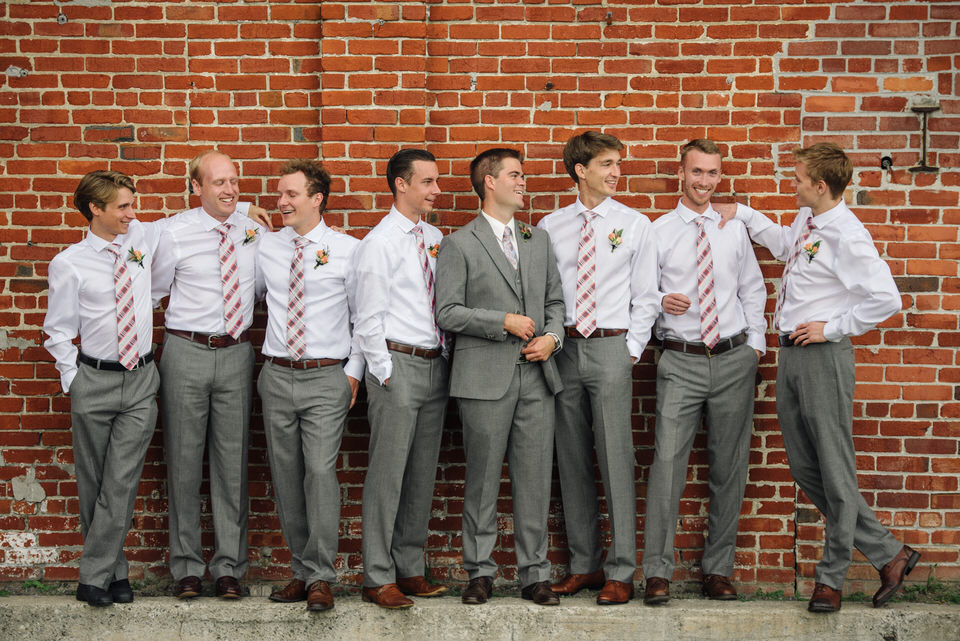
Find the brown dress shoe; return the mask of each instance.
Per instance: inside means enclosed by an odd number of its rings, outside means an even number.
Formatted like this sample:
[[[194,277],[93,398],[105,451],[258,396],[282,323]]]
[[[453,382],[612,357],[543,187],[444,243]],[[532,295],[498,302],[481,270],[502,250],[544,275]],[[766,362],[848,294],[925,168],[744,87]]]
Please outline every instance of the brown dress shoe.
[[[735,600],[737,597],[737,592],[727,578],[723,576],[714,574],[706,574],[703,576],[702,595],[713,600]]]
[[[536,605],[551,606],[559,605],[559,598],[551,589],[548,581],[541,581],[529,585],[522,588],[521,595],[523,599],[533,601]]]
[[[470,580],[467,587],[464,591],[461,598],[462,603],[472,605],[485,604],[492,594],[492,579],[487,576],[480,576]]]
[[[644,604],[653,606],[665,604],[669,601],[669,580],[659,577],[651,577],[646,580],[644,599]]]
[[[841,591],[830,587],[820,583],[816,583],[815,588],[808,605],[808,611],[812,612],[825,613],[834,612],[839,610],[841,606]]]
[[[226,599],[239,599],[242,595],[241,586],[237,579],[231,576],[222,576],[216,580],[216,596]]]
[[[325,611],[334,608],[334,600],[331,591],[327,582],[321,580],[315,582],[310,585],[307,591],[307,609],[310,611]]]
[[[559,582],[550,586],[553,592],[559,595],[564,596],[573,595],[583,589],[600,589],[604,584],[604,574],[602,570],[598,570],[587,574],[569,574]]]
[[[904,577],[910,573],[922,555],[908,546],[904,545],[896,556],[879,571],[881,586],[873,597],[873,607],[878,608],[883,606],[899,589],[904,581]]]
[[[184,577],[178,581],[174,587],[174,596],[180,599],[192,598],[198,596],[202,590],[202,583],[199,577],[193,575]]]
[[[306,585],[304,581],[299,579],[292,579],[285,587],[270,594],[269,599],[276,602],[289,603],[304,601],[307,597]]]
[[[607,580],[604,584],[597,598],[597,605],[607,605],[624,604],[634,597],[634,587],[632,583],[623,582],[612,580]]]
[[[417,576],[397,579],[397,585],[400,591],[405,595],[410,596],[425,597],[427,598],[440,596],[447,591],[447,587],[439,584],[430,584],[423,575]]]
[[[405,596],[398,588],[397,583],[392,583],[376,587],[364,587],[362,591],[362,599],[366,602],[371,602],[381,607],[388,609],[405,609],[413,606],[414,602]]]

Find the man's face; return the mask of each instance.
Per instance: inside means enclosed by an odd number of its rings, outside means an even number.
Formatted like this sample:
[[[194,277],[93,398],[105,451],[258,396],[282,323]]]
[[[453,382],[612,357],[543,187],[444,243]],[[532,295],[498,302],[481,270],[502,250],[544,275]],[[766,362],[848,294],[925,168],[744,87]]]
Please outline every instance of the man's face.
[[[421,160],[415,160],[412,166],[413,172],[409,182],[402,179],[398,179],[396,198],[401,211],[415,213],[421,217],[433,210],[435,200],[441,193],[438,183],[439,177],[439,171],[436,162]]]
[[[621,171],[620,169],[621,157],[619,150],[607,149],[595,156],[585,165],[580,164],[577,166],[578,182],[581,193],[588,196],[592,199],[603,200],[616,194]]]
[[[297,172],[283,176],[279,179],[278,186],[279,197],[278,202],[278,208],[282,216],[283,226],[293,227],[298,233],[305,233],[317,225],[321,219],[320,208],[324,198],[320,192],[312,196],[308,195],[307,177],[301,171]]]
[[[134,194],[130,189],[120,186],[113,200],[102,209],[91,202],[90,207],[92,215],[91,226],[95,234],[102,237],[113,237],[127,233],[130,222],[136,219]]]
[[[223,154],[212,154],[203,158],[199,167],[199,176],[202,182],[192,181],[193,191],[200,197],[203,208],[210,215],[221,220],[228,218],[235,210],[239,194],[237,171],[231,159]]]
[[[486,199],[491,199],[500,208],[507,210],[517,211],[523,208],[524,204],[525,184],[525,179],[520,161],[514,158],[508,157],[503,159],[501,169],[497,176],[486,179]]]
[[[704,213],[721,179],[721,156],[717,154],[708,154],[692,148],[682,160],[678,175],[681,181],[682,196],[681,201],[686,207],[698,213]]]
[[[798,162],[795,168],[795,176],[793,180],[796,187],[798,204],[801,207],[814,207],[822,195],[822,189],[818,189],[818,183],[814,183],[808,174],[804,163]]]

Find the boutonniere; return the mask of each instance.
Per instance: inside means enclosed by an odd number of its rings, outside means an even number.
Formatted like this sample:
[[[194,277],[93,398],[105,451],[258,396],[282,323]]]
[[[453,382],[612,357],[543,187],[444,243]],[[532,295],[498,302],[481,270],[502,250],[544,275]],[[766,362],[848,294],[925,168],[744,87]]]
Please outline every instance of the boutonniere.
[[[611,253],[615,251],[622,243],[622,236],[623,230],[622,228],[618,230],[614,229],[608,236],[608,240],[611,246]]]
[[[522,239],[525,241],[529,240],[531,238],[532,234],[530,227],[525,224],[521,223],[519,225],[519,233]]]
[[[136,263],[143,270],[143,262],[145,255],[141,250],[137,250],[132,247],[128,249],[128,256],[127,261]]]
[[[440,246],[438,242],[434,244],[429,246],[428,245],[427,250],[431,258],[437,258],[439,252]]]
[[[809,264],[814,259],[818,252],[821,241],[818,240],[814,243],[806,243],[803,248],[803,251],[806,255]]]
[[[329,258],[329,247],[324,247],[324,248],[316,252],[316,261],[313,269],[317,269],[319,266],[328,264]]]
[[[245,245],[255,242],[257,238],[259,231],[255,228],[245,228],[245,235],[242,244]]]

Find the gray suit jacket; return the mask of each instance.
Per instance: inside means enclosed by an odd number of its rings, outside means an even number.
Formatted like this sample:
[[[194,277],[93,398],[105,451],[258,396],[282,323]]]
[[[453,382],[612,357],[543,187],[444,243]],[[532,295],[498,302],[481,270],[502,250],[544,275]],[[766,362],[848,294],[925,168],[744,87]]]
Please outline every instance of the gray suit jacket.
[[[537,336],[552,332],[563,339],[564,306],[559,272],[547,233],[532,226],[517,224],[530,230],[529,239],[516,234],[516,247],[519,258],[519,274],[509,263],[488,223],[480,214],[475,219],[442,241],[437,264],[437,323],[443,329],[457,335],[450,377],[452,396],[471,399],[496,400],[505,394],[524,343],[521,339],[504,331],[505,313],[523,314],[534,320]],[[553,357],[542,364],[547,385],[554,395],[563,389]]]

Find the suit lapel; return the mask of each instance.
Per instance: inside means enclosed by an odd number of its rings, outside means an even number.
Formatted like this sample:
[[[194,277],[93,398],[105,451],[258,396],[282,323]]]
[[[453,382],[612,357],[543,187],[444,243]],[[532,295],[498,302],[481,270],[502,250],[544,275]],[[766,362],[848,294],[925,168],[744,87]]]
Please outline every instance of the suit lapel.
[[[480,243],[490,256],[496,266],[513,291],[519,296],[520,293],[517,287],[516,278],[516,270],[511,266],[497,240],[494,235],[490,226],[479,213],[476,218],[470,223],[472,227],[471,231],[476,237]]]
[[[532,239],[524,239],[519,229],[525,225],[516,220],[517,235],[516,233],[516,246],[519,258],[518,262],[522,284],[528,286],[527,280],[532,272],[531,264],[533,259],[532,253],[533,249]],[[527,291],[530,291],[528,287]]]

